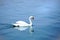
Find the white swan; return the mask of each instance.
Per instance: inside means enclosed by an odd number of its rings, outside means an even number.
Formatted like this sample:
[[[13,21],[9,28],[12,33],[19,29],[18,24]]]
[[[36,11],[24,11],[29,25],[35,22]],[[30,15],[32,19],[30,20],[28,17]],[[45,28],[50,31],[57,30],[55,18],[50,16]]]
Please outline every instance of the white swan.
[[[34,16],[30,16],[29,19],[30,24],[29,22],[29,24],[23,21],[18,21],[14,24],[13,25],[15,28],[16,26],[16,29],[20,30],[24,30],[28,28],[26,27],[30,27],[30,28],[33,33],[32,26],[32,20],[34,20]]]

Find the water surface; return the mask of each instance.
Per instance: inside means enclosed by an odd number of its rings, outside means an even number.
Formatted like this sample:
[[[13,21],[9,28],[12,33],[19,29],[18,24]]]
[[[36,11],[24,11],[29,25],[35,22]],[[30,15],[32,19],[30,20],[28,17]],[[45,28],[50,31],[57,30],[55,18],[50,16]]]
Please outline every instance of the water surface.
[[[59,8],[60,4],[59,6],[59,0],[0,0],[0,40],[60,40],[60,6]],[[28,23],[29,23],[29,19],[28,21],[29,16],[31,16],[31,15],[35,17],[33,18],[35,18],[33,22],[33,27],[34,31],[31,35],[31,33],[29,33],[29,29],[26,30],[21,32],[22,31],[17,30],[12,28],[12,24],[19,20],[22,20]]]

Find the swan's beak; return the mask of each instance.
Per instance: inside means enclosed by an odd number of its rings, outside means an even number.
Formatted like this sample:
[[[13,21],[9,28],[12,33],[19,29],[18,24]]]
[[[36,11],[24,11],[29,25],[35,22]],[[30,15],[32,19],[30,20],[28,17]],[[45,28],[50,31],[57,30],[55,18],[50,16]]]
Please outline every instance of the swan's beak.
[[[34,20],[34,16],[30,16],[29,18],[33,20]]]
[[[34,16],[32,19],[34,20]]]
[[[34,20],[34,17],[32,17],[31,20]]]

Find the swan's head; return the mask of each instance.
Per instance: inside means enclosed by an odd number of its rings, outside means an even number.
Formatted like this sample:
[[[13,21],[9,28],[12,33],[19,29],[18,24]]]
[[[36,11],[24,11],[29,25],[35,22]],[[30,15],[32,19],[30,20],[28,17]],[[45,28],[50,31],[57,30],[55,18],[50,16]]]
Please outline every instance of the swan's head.
[[[30,16],[29,19],[34,20],[34,16]]]

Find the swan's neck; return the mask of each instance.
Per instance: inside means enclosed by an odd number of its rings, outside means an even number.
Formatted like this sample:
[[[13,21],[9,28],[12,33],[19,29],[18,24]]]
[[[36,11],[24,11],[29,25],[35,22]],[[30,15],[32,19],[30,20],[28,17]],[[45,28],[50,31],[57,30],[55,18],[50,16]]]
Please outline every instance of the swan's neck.
[[[30,24],[28,25],[32,26],[32,21],[33,20],[29,19]]]

